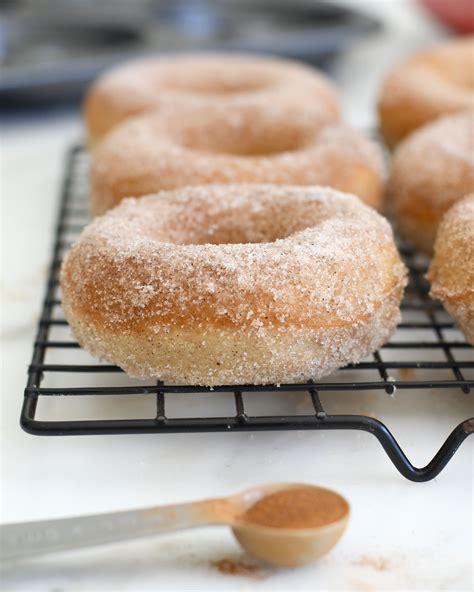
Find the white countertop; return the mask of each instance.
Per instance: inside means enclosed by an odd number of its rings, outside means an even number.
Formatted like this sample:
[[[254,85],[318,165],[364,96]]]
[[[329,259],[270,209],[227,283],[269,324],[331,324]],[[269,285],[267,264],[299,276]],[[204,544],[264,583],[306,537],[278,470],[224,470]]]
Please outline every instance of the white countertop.
[[[352,519],[342,542],[317,565],[297,570],[275,570],[263,566],[255,576],[223,575],[211,567],[209,562],[225,558],[246,560],[226,528],[211,528],[45,558],[3,569],[4,591],[43,592],[189,590],[431,590],[468,591],[473,587],[473,438],[467,440],[438,479],[424,484],[410,483],[398,474],[373,436],[356,432],[286,432],[48,438],[30,436],[20,430],[18,420],[50,251],[64,151],[81,134],[78,114],[52,112],[41,117],[5,123],[3,135],[3,291],[1,461],[1,509],[3,522],[51,518],[74,514],[110,511],[231,493],[257,483],[288,480],[316,483],[339,489],[352,504]],[[373,105],[382,75],[400,57],[444,34],[405,2],[364,3],[369,9],[381,14],[390,27],[382,37],[359,44],[336,65],[334,75],[342,90],[348,119],[358,125],[374,124]],[[374,414],[388,424],[415,464],[425,465],[454,426],[473,413],[473,399],[454,391],[432,392],[398,391],[394,398],[374,393],[325,395],[328,409]],[[293,395],[287,405],[296,410],[300,404]]]

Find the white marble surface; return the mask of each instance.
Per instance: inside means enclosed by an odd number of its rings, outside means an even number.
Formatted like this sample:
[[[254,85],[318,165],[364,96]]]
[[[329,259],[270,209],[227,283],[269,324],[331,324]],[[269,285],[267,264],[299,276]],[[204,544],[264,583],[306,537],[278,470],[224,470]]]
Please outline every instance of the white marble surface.
[[[210,567],[209,561],[243,556],[226,528],[212,528],[45,558],[3,569],[3,591],[43,592],[189,590],[472,590],[473,581],[473,441],[467,441],[438,479],[422,485],[405,481],[393,468],[375,438],[365,433],[333,432],[283,432],[279,433],[41,438],[23,434],[18,425],[22,394],[50,251],[53,223],[64,150],[80,133],[79,116],[53,112],[41,118],[5,123],[2,144],[2,250],[3,272],[2,299],[1,500],[2,522],[50,518],[74,514],[108,511],[229,493],[256,483],[291,480],[319,483],[338,489],[350,499],[354,513],[346,535],[334,551],[315,566],[297,570],[274,570],[263,566],[257,577],[225,576]],[[382,37],[361,43],[336,64],[335,76],[342,90],[348,119],[363,126],[374,122],[373,105],[382,74],[400,57],[444,34],[405,2],[363,3],[386,20],[388,29]],[[329,410],[369,413],[387,422],[416,465],[425,464],[454,425],[473,413],[473,399],[456,392],[405,392],[390,397],[369,393],[356,397],[338,393],[324,397]],[[305,412],[305,403],[295,396],[273,401],[293,412]],[[88,401],[85,414],[109,410],[110,403]],[[185,412],[198,413],[198,403],[192,399]],[[174,408],[184,410],[184,402],[177,399]],[[53,401],[47,410],[54,413]]]

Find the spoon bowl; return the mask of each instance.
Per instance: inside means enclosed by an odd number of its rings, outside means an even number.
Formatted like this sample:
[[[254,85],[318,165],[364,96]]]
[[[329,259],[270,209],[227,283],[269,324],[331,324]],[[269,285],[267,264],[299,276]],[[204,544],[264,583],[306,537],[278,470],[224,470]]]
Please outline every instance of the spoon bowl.
[[[325,488],[299,483],[281,483],[260,488],[254,488],[240,495],[247,509],[257,501],[272,493],[299,487],[312,487],[317,491],[324,491],[343,501],[346,507],[344,515],[339,519],[323,526],[302,528],[285,528],[264,526],[250,522],[245,522],[237,519],[232,527],[233,533],[240,544],[249,554],[257,558],[278,566],[295,567],[314,562],[331,550],[337,543],[342,536],[348,524],[350,513],[350,507],[346,500],[336,492]]]

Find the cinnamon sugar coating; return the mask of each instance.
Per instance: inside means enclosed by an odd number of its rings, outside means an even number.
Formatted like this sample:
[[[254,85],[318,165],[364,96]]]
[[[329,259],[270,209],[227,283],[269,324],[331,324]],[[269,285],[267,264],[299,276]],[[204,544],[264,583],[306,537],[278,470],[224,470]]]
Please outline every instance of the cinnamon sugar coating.
[[[287,112],[305,111],[313,126],[318,127],[339,119],[339,105],[335,90],[323,74],[308,66],[295,61],[272,57],[247,54],[201,53],[142,59],[123,64],[103,74],[92,86],[86,98],[84,109],[85,122],[90,142],[95,143],[119,123],[132,116],[158,108],[173,108],[179,113],[195,108],[211,111],[222,105],[229,113],[237,117],[241,110],[252,113],[255,120],[275,104],[281,105]]]
[[[458,202],[445,214],[439,227],[434,248],[434,255],[428,275],[431,285],[430,296],[440,300],[451,315],[455,318],[468,341],[474,345],[474,192]]]
[[[124,197],[144,195],[190,185],[248,183],[265,183],[299,185],[327,185],[343,191],[354,193],[367,203],[376,207],[380,206],[383,186],[382,157],[378,146],[359,132],[341,124],[328,125],[322,129],[314,125],[306,109],[298,110],[290,109],[284,104],[270,104],[255,118],[253,109],[231,112],[223,105],[216,106],[213,110],[197,108],[183,112],[176,110],[153,112],[127,121],[113,130],[93,152],[91,176],[91,201],[93,212],[99,214],[116,205]]]
[[[378,107],[381,130],[388,145],[392,147],[419,127],[442,116],[474,107],[474,36],[461,37],[415,55],[396,67],[387,78],[382,89]]]
[[[407,275],[394,244],[392,232],[387,221],[355,197],[326,188],[261,185],[210,185],[184,188],[136,199],[131,198],[88,225],[65,259],[60,278],[65,314],[78,341],[91,353],[121,366],[130,376],[155,377],[167,381],[201,385],[286,383],[318,378],[347,363],[359,361],[387,340],[400,319],[399,305]]]
[[[443,215],[455,202],[474,190],[474,111],[470,110],[453,115],[446,116],[418,130],[398,146],[394,153],[388,184],[388,204],[401,235],[417,248],[427,253],[431,253],[438,226]]]

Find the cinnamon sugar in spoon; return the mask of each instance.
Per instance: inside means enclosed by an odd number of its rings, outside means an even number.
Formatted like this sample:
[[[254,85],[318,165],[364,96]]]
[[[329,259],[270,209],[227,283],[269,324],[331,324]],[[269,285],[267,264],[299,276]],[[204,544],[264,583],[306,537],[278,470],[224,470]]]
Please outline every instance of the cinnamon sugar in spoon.
[[[188,528],[213,524],[226,524],[232,527],[234,535],[245,550],[253,556],[278,566],[298,566],[314,561],[329,551],[338,541],[346,528],[349,517],[349,504],[341,495],[328,489],[300,483],[281,483],[251,488],[233,496],[167,506],[159,506],[143,509],[54,520],[3,525],[0,529],[0,556],[3,561],[28,558],[32,556],[110,543]]]

